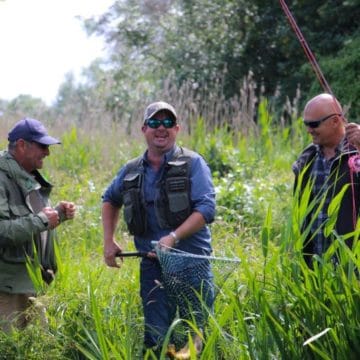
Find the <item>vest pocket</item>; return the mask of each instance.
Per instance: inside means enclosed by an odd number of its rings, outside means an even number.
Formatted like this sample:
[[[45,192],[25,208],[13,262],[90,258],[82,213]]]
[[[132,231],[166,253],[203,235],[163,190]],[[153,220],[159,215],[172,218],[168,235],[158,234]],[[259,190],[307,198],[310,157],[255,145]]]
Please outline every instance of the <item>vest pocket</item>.
[[[130,234],[135,235],[141,235],[145,232],[146,228],[146,216],[144,207],[141,202],[138,189],[130,189],[125,192],[123,196],[124,212],[124,217],[128,227]]]
[[[189,189],[188,180],[187,178],[170,178],[166,180],[166,189],[167,195],[168,209],[165,213],[168,222],[171,227],[175,227],[180,225],[190,215],[191,211],[191,206],[188,193]]]
[[[183,211],[189,208],[189,200],[186,192],[181,192],[177,193],[172,193],[168,194],[169,205],[169,209],[171,213],[176,213],[182,211]]]

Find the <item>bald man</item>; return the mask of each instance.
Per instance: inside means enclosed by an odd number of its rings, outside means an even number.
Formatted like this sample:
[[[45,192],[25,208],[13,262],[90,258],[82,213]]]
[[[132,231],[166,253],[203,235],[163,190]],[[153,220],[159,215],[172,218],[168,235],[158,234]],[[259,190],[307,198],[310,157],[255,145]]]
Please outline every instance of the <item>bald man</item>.
[[[304,238],[304,244],[303,251],[305,260],[308,266],[312,268],[314,255],[323,255],[338,235],[350,234],[354,231],[359,214],[360,196],[360,125],[353,123],[348,123],[344,117],[341,105],[333,95],[324,93],[316,96],[307,102],[303,114],[304,124],[312,139],[312,143],[306,147],[292,166],[295,176],[295,194],[301,199],[307,183],[311,182],[311,192],[308,207],[309,212],[305,219],[301,219]],[[330,226],[328,210],[330,202],[343,190],[344,190],[336,220],[333,229]],[[353,236],[344,237],[348,246],[352,246]],[[333,261],[338,262],[338,258],[334,256]]]

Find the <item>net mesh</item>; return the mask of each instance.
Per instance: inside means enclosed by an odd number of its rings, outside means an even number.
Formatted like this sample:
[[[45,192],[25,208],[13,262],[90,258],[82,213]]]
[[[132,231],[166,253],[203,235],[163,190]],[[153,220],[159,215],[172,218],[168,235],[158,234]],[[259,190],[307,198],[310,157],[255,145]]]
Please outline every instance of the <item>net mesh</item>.
[[[162,283],[166,291],[171,302],[176,306],[179,318],[192,321],[199,329],[203,329],[208,315],[212,310],[215,299],[225,282],[238,266],[241,261],[236,258],[209,256],[192,254],[172,248],[165,251],[157,248],[156,253],[160,263],[162,271]],[[184,329],[182,329],[177,332],[178,341],[184,334]]]

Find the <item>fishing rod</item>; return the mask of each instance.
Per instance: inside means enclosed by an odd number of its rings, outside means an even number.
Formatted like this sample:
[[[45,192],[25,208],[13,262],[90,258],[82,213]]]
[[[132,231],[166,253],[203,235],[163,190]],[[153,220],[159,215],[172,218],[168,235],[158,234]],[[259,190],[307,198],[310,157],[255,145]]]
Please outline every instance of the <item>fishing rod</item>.
[[[336,104],[336,98],[320,67],[316,59],[316,58],[297,24],[295,19],[285,1],[286,0],[279,0],[281,6],[287,18],[301,45],[320,83],[324,90],[333,97],[334,101],[333,106],[335,113],[339,113],[344,123],[347,123],[347,119],[344,116],[343,112],[339,110]]]
[[[288,20],[298,39],[305,53],[305,54],[309,61],[321,85],[326,92],[330,94],[335,98],[334,94],[323,73],[315,57],[296,22],[296,21],[286,3],[285,0],[279,0],[281,6]]]
[[[340,115],[345,124],[348,122],[343,113],[338,107],[335,96],[321,69],[316,59],[316,58],[297,24],[295,19],[285,1],[286,0],[279,0],[281,6],[287,18],[301,45],[320,83],[324,90],[333,97],[334,101],[333,105],[334,113],[340,113]]]

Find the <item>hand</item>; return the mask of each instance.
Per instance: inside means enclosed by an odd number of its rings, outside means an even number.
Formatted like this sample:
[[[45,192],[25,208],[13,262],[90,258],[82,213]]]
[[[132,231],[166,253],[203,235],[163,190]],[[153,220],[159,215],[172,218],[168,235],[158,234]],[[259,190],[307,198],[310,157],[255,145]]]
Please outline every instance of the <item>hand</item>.
[[[345,126],[346,131],[346,137],[349,143],[354,146],[360,151],[360,125],[355,123],[350,123]]]
[[[171,248],[175,247],[175,241],[174,237],[170,235],[166,235],[161,238],[160,239],[157,244],[157,247],[164,251],[168,251],[170,247]]]
[[[104,260],[106,264],[110,267],[115,267],[120,268],[119,264],[116,261],[116,256],[117,254],[122,252],[122,251],[121,247],[114,241],[112,241],[108,243],[104,242],[105,243],[104,248]]]
[[[60,204],[59,202],[58,207],[61,212],[64,216],[66,220],[73,219],[75,215],[76,209],[76,207],[74,203],[73,202],[65,201],[60,201]]]
[[[148,258],[153,259],[157,259],[157,255],[155,251],[150,251],[152,252],[148,252],[146,256]]]
[[[60,218],[57,210],[54,209],[50,207],[46,207],[42,209],[42,211],[47,217],[49,225],[48,224],[49,229],[53,229],[58,226],[60,222]]]

